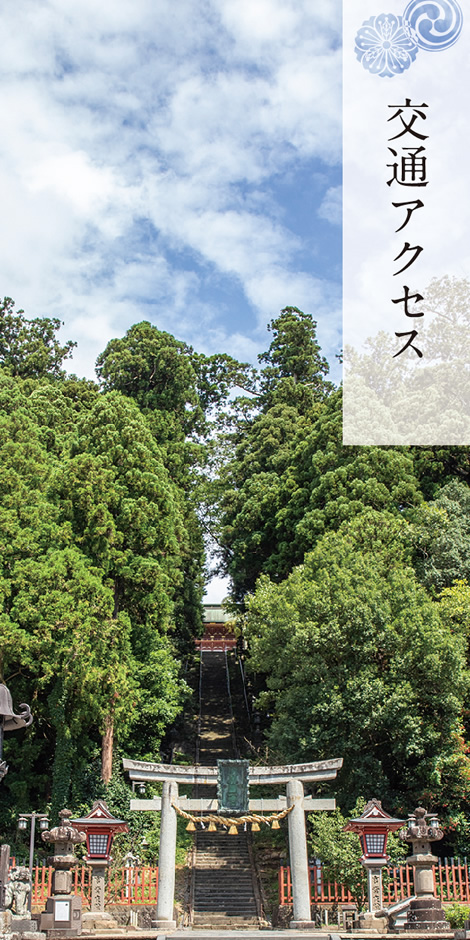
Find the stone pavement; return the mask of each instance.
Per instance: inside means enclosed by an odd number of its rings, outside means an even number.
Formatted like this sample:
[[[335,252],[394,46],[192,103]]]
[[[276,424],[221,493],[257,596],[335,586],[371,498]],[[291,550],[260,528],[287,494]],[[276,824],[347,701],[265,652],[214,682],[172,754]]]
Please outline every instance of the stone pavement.
[[[434,933],[426,932],[425,938],[422,932],[407,931],[397,934],[355,930],[337,932],[320,929],[305,930],[279,929],[254,929],[250,926],[246,929],[211,929],[203,930],[187,927],[164,933],[158,930],[132,929],[123,929],[111,932],[83,931],[82,938],[93,937],[93,940],[122,940],[123,936],[140,940],[292,940],[297,937],[303,940],[374,940],[372,938],[388,940],[410,940],[448,940],[453,936],[452,932],[442,933]]]

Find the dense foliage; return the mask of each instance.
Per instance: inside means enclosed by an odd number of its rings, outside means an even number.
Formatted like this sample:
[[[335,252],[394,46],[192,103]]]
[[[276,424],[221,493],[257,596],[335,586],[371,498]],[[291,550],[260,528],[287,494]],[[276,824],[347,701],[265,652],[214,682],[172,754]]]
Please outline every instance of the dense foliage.
[[[345,764],[335,787],[342,812],[350,813],[357,797],[380,797],[390,812],[405,813],[420,801],[446,815],[464,846],[470,767],[468,755],[470,597],[469,448],[343,447],[341,393],[327,378],[329,367],[319,350],[313,318],[290,306],[270,323],[271,342],[255,369],[222,353],[208,358],[147,322],[135,324],[122,338],[112,340],[97,360],[98,384],[66,375],[62,367],[74,344],[58,342],[59,320],[28,320],[5,298],[0,313],[0,631],[0,671],[17,702],[30,702],[36,719],[30,730],[6,737],[5,756],[12,766],[0,789],[0,810],[5,828],[16,810],[49,803],[58,810],[67,800],[82,811],[106,787],[117,808],[125,799],[112,769],[122,751],[134,757],[156,757],[188,694],[182,671],[201,628],[205,533],[219,547],[221,571],[232,577],[232,601],[239,613],[257,705],[265,714],[267,760],[303,761],[342,756]]]
[[[202,556],[200,532],[186,510],[186,494],[170,472],[167,450],[156,438],[152,422],[133,400],[116,390],[104,391],[93,383],[66,376],[58,367],[71,344],[59,348],[54,336],[60,325],[29,320],[14,315],[9,303],[2,348],[13,348],[14,324],[27,363],[33,346],[37,353],[35,369],[11,368],[6,356],[0,375],[0,513],[1,673],[16,702],[31,702],[35,721],[30,731],[5,736],[5,757],[14,756],[0,795],[6,813],[35,804],[51,803],[53,814],[68,801],[82,802],[97,791],[99,775],[108,783],[112,772],[114,746],[140,757],[157,755],[164,735],[183,706],[188,691],[181,675],[180,638],[177,611],[192,606],[192,623],[201,622]]]
[[[267,742],[276,760],[310,760],[344,756],[344,767],[335,786],[341,806],[349,812],[358,796],[380,796],[392,811],[408,811],[419,799],[441,811],[452,826],[464,833],[470,765],[467,752],[469,628],[468,448],[359,447],[342,445],[341,391],[331,387],[316,343],[314,322],[294,308],[286,308],[272,324],[273,343],[260,358],[257,407],[242,414],[231,435],[231,451],[218,479],[218,537],[222,547],[222,568],[233,578],[233,599],[241,612],[240,625],[248,644],[248,665],[258,689],[257,705],[266,715]],[[299,360],[304,380],[298,391]]]
[[[269,737],[272,746],[292,762],[343,756],[344,764],[337,791],[342,806],[362,794],[380,795],[386,804],[398,804],[406,811],[408,801],[416,801],[430,788],[446,793],[456,810],[470,770],[466,756],[461,754],[459,734],[462,704],[468,685],[464,636],[449,629],[446,614],[419,583],[406,557],[407,522],[369,509],[351,522],[344,522],[337,533],[327,533],[282,584],[276,585],[262,575],[254,595],[247,601],[246,634],[250,642],[252,667],[266,676],[266,690],[260,694],[260,702],[272,715]]]

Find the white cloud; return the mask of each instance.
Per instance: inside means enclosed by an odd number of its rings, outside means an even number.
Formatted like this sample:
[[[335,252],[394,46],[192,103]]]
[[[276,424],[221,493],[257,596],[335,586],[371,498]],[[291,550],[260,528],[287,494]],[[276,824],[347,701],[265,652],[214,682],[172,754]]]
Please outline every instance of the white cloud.
[[[342,220],[342,189],[341,185],[336,187],[331,187],[327,190],[318,210],[318,215],[333,224],[340,225]]]
[[[254,331],[286,302],[324,305],[332,286],[298,267],[299,239],[285,227],[275,183],[312,158],[337,162],[340,151],[339,59],[331,44],[337,42],[338,0],[262,0],[207,0],[202,4],[182,0],[116,0],[19,0],[1,9],[3,95],[0,106],[3,134],[0,168],[2,292],[13,296],[30,317],[54,313],[66,321],[66,334],[80,341],[75,368],[91,374],[94,359],[110,336],[120,334],[138,319],[151,318],[190,342],[228,342],[251,351],[257,335],[242,337],[234,322],[221,321],[217,303],[199,292],[211,269],[216,277],[233,278],[254,310]]]
[[[103,209],[114,195],[117,187],[115,175],[111,169],[92,166],[87,154],[82,151],[47,158],[29,169],[26,186],[33,192],[45,192],[69,203],[78,214],[88,218],[98,210]]]

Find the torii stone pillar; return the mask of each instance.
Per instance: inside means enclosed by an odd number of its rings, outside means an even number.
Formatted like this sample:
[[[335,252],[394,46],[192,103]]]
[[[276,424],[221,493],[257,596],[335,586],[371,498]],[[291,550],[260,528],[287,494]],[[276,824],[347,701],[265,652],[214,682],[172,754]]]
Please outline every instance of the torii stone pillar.
[[[177,825],[177,814],[171,803],[177,804],[178,798],[178,783],[165,781],[162,788],[161,813],[161,823],[159,857],[158,869],[159,873],[159,881],[157,903],[156,920],[151,923],[155,929],[176,929],[176,922],[173,918],[175,883],[175,868]]]
[[[287,782],[286,788],[287,806],[293,807],[288,816],[289,849],[292,885],[293,905],[293,919],[289,927],[304,927],[311,924],[311,911],[310,886],[304,804],[304,787],[300,780],[292,779]]]

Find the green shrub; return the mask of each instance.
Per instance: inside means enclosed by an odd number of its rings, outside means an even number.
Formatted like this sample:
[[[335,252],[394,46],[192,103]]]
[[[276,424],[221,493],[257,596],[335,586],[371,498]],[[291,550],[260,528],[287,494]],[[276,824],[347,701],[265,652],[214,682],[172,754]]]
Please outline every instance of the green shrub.
[[[470,909],[468,906],[454,902],[445,909],[445,916],[452,929],[463,929],[466,920],[470,919]]]

